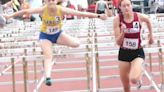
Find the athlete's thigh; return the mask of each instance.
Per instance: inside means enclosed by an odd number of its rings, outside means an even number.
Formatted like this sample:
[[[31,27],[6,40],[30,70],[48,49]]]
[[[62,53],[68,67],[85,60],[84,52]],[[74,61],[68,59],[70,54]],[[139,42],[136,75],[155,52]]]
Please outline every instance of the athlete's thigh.
[[[52,44],[49,40],[45,39],[39,41],[41,47],[43,51],[43,54],[47,56],[51,56],[52,54]]]
[[[69,35],[64,32],[62,32],[59,37],[57,41],[57,44],[69,46],[73,47],[77,45],[78,43],[79,45],[79,43],[78,39]]]
[[[123,77],[128,75],[130,70],[131,65],[130,64],[129,62],[119,61],[119,67],[120,71],[119,69],[120,73],[120,76]]]
[[[143,67],[142,69],[143,66],[142,65],[144,61],[144,59],[139,57],[137,58],[135,58],[131,63],[131,68],[130,75],[135,76],[136,75],[137,76],[141,74]]]

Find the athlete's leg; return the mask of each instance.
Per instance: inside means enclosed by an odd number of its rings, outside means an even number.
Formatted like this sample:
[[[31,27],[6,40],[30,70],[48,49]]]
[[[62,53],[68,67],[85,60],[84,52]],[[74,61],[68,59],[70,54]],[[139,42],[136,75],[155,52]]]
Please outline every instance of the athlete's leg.
[[[62,32],[57,40],[57,44],[65,45],[71,47],[79,47],[80,43],[78,39],[73,37],[69,35],[64,32]]]
[[[125,62],[121,61],[119,62],[120,76],[124,89],[124,92],[130,92],[130,88],[129,79],[130,65],[130,63],[129,62]]]
[[[143,65],[144,59],[139,57],[135,59],[131,62],[130,76],[129,74],[130,78],[130,81],[134,84],[136,84],[140,79],[143,72],[143,68],[142,63]]]
[[[52,51],[52,43],[48,40],[40,40],[40,44],[43,51],[44,59],[44,63],[45,77],[47,78],[51,78],[51,75],[52,63],[53,56]],[[46,83],[47,85],[51,85],[51,83]]]

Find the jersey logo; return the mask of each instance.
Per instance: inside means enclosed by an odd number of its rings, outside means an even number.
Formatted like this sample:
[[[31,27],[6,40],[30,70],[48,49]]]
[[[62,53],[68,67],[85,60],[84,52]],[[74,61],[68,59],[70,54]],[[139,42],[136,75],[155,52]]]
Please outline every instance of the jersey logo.
[[[133,28],[139,29],[139,22],[133,22]]]

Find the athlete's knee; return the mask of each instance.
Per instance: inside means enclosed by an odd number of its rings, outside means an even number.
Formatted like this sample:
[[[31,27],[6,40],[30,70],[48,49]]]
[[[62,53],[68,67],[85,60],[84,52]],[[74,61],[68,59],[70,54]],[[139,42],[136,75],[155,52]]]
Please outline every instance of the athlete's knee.
[[[71,47],[76,48],[80,46],[80,41],[76,41]]]
[[[53,56],[51,55],[44,55],[44,58],[47,60],[52,60],[53,58]]]
[[[76,45],[75,43],[73,47],[76,48],[80,46],[80,43],[76,43]]]
[[[136,84],[138,80],[137,77],[130,77],[130,79],[131,83]]]

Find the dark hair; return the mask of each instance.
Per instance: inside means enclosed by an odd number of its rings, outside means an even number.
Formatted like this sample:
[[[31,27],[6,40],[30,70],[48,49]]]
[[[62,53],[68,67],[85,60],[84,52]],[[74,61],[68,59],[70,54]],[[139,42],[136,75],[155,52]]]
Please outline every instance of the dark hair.
[[[120,7],[123,0],[119,0],[119,5]],[[129,1],[132,3],[132,1],[130,0]]]
[[[57,5],[60,5],[64,2],[60,1],[62,2],[58,2]]]

